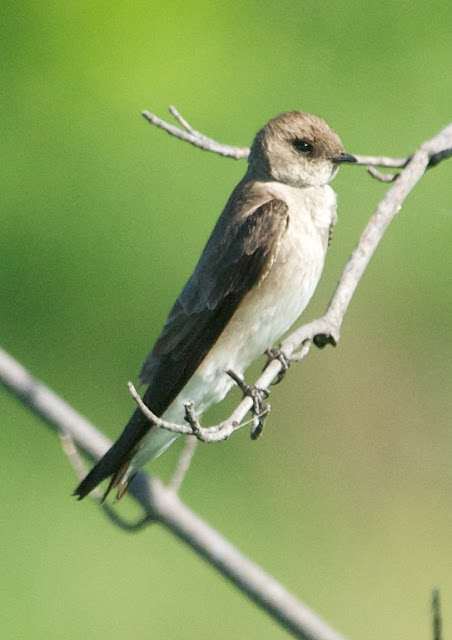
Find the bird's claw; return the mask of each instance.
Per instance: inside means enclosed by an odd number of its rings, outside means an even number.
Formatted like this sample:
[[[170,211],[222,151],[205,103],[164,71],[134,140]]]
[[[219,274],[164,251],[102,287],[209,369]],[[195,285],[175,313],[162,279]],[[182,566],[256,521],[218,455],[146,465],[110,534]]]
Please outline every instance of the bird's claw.
[[[253,402],[252,412],[253,416],[251,434],[251,439],[255,440],[262,435],[265,419],[270,411],[270,405],[263,402],[270,394],[269,390],[247,384],[241,377],[231,370],[228,370],[227,373],[236,383],[242,391],[243,395],[251,398]]]
[[[278,374],[276,380],[271,384],[275,385],[281,382],[290,366],[291,362],[290,358],[280,349],[273,348],[265,350],[265,354],[268,359],[265,368],[274,360],[278,360],[281,364],[281,369]]]

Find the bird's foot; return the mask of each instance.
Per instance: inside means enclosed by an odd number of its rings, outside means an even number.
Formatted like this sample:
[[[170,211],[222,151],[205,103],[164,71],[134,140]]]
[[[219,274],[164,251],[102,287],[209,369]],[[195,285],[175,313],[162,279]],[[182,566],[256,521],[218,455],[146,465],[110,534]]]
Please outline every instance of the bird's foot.
[[[270,390],[260,388],[260,387],[248,385],[241,377],[232,370],[228,370],[226,373],[233,379],[242,391],[244,396],[252,397],[253,405],[252,410],[253,417],[252,421],[251,438],[254,440],[261,436],[263,430],[265,418],[270,413],[270,405],[263,402],[270,394]]]
[[[282,381],[286,373],[290,366],[291,362],[290,358],[280,349],[274,348],[270,348],[264,352],[268,359],[264,369],[274,360],[278,360],[281,364],[281,369],[276,379],[272,384],[276,385],[277,384]]]

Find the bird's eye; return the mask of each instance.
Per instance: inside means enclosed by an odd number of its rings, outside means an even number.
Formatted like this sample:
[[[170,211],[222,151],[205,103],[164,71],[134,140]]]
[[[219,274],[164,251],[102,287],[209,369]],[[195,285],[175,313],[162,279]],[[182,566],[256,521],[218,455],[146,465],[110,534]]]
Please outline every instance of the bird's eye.
[[[312,152],[313,148],[313,146],[311,143],[304,139],[296,139],[292,141],[292,145],[296,152],[303,155],[307,155]]]

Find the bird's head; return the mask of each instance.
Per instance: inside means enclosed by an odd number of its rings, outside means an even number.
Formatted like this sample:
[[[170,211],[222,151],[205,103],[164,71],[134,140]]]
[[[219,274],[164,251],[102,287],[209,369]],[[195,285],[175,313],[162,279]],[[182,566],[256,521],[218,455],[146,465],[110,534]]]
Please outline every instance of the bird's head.
[[[297,111],[288,111],[277,116],[268,122],[257,134],[252,144],[248,161],[249,165],[248,177],[255,180],[276,181],[296,187],[317,186],[325,185],[333,179],[337,172],[340,164],[344,162],[356,162],[356,158],[345,152],[340,138],[324,119],[314,115]]]

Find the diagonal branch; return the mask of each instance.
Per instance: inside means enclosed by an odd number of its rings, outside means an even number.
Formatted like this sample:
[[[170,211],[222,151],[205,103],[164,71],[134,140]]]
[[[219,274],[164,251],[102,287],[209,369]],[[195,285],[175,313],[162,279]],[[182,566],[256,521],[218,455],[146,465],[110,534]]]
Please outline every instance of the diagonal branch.
[[[178,122],[182,125],[183,129],[169,123],[150,112],[146,110],[142,111],[143,117],[151,124],[165,131],[172,136],[187,142],[201,149],[215,153],[225,157],[230,157],[236,159],[240,159],[247,158],[249,154],[249,148],[228,145],[220,143],[196,130],[185,120],[174,106],[170,106],[169,111]],[[373,167],[396,168],[405,168],[412,157],[394,158],[386,156],[380,156],[360,155],[354,154],[357,160],[356,165],[363,165]],[[437,166],[435,165],[452,155],[452,146],[444,147],[430,156],[429,167]],[[376,172],[370,172],[372,176],[383,181],[390,181],[392,177],[381,179],[382,174]]]
[[[222,156],[240,159],[248,157],[249,153],[249,148],[244,148],[236,147],[219,143],[205,135],[194,129],[183,119],[174,107],[170,107],[170,111],[185,129],[181,129],[173,125],[168,123],[148,111],[143,111],[142,114],[148,122],[162,129],[171,135],[187,142],[199,148],[213,152]]]
[[[431,164],[433,157],[437,165],[440,159],[450,158],[452,146],[452,123],[433,138],[425,143],[406,161],[406,165],[388,191],[367,224],[358,243],[345,267],[335,292],[325,315],[318,319],[297,329],[284,340],[281,346],[281,351],[288,360],[299,361],[308,354],[313,343],[321,347],[329,343],[335,345],[339,342],[341,328],[345,314],[362,276],[372,256],[390,223],[401,209],[403,202]],[[219,424],[206,428],[201,426],[198,420],[189,415],[195,416],[195,408],[189,407],[187,424],[183,425],[165,421],[158,417],[144,404],[130,382],[129,388],[135,400],[151,423],[159,427],[174,432],[187,435],[194,435],[203,442],[215,442],[229,438],[236,430],[244,426],[243,421],[246,415],[253,407],[253,399],[247,395],[230,416]],[[269,364],[255,383],[254,388],[266,389],[271,385],[280,373],[283,367],[279,358],[274,358]]]
[[[159,480],[139,473],[130,487],[131,496],[143,507],[145,518],[160,522],[214,566],[269,614],[298,638],[314,640],[341,640],[341,635],[327,625],[265,572],[243,555],[218,533],[185,506],[171,488],[165,487]],[[295,330],[282,344],[282,352],[287,360],[300,360],[308,354],[313,343],[320,347],[338,342],[343,319],[362,276],[387,227],[399,211],[404,200],[429,167],[452,155],[452,126],[451,124],[407,159],[370,158],[376,166],[389,166],[404,167],[398,178],[391,186],[367,225],[344,270],[325,316]],[[109,447],[109,441],[86,420],[43,384],[34,378],[8,354],[0,349],[0,380],[25,404],[55,430],[69,435],[83,452],[93,459],[99,459]],[[204,136],[191,127],[175,110],[175,116],[184,129],[179,129],[146,112],[147,120],[170,133],[201,148],[232,157],[246,157],[248,150],[219,144]],[[253,399],[247,395],[225,422],[210,428],[212,434],[226,428],[238,428],[253,405]],[[282,358],[275,357],[266,368],[255,384],[264,390],[273,382],[282,369]],[[194,436],[201,428],[191,407],[191,424],[171,426],[188,430]],[[386,159],[399,164],[385,165]],[[368,156],[362,164],[371,164]]]
[[[158,480],[143,473],[138,473],[129,489],[130,495],[143,507],[144,517],[137,525],[128,528],[134,530],[149,521],[156,521],[166,527],[177,537],[183,541],[226,577],[260,607],[296,637],[305,640],[344,640],[343,636],[330,627],[306,606],[267,573],[245,556],[219,533],[182,503],[175,491]],[[11,392],[27,405],[50,427],[68,435],[87,456],[98,460],[107,450],[111,443],[93,425],[41,382],[36,379],[20,364],[0,348],[0,379]],[[123,523],[114,522],[125,528]]]

